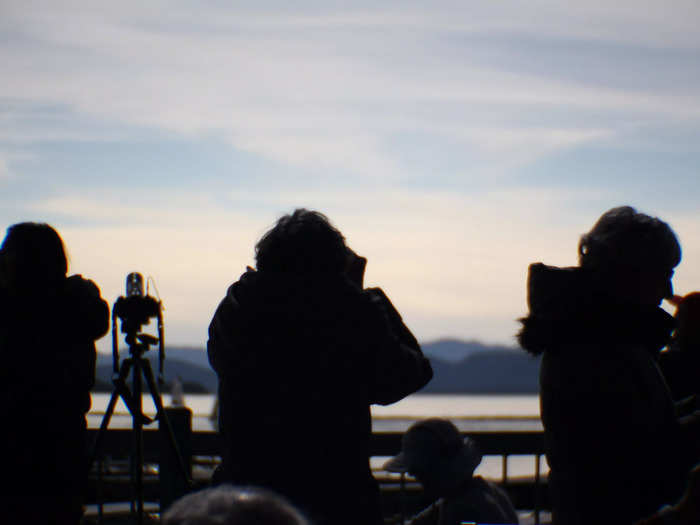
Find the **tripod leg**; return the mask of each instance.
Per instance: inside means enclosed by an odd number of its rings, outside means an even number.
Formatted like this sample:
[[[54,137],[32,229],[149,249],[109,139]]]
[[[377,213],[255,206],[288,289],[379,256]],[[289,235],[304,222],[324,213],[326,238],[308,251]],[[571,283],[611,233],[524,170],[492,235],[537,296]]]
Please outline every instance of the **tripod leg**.
[[[122,365],[118,377],[114,380],[115,388],[112,393],[108,406],[102,420],[87,467],[88,473],[98,454],[112,416],[117,402],[120,395],[124,398],[124,393],[119,384],[123,384],[124,379],[128,374],[131,367],[131,360],[126,359]]]
[[[140,357],[134,357],[133,389],[134,411],[132,412],[133,420],[133,436],[134,440],[133,449],[135,453],[132,459],[132,476],[133,485],[137,507],[136,510],[136,517],[137,525],[142,525],[144,520],[143,470],[144,462],[143,433],[142,392],[142,368],[144,360]]]
[[[135,421],[138,419],[142,424],[150,424],[152,421],[149,417],[144,415],[141,408],[141,401],[140,394],[132,393],[127,385],[126,378],[128,374],[128,369],[126,374],[122,375],[121,373],[115,381],[115,385],[119,392],[129,412]],[[124,359],[124,363],[128,363],[130,366],[134,365],[134,358]]]
[[[179,449],[170,421],[164,409],[161,396],[156,383],[149,360],[144,360],[143,367],[144,374],[153,400],[157,410],[156,417],[165,424],[166,430],[171,447],[177,458],[179,470],[183,478],[188,486],[192,486],[192,481]]]

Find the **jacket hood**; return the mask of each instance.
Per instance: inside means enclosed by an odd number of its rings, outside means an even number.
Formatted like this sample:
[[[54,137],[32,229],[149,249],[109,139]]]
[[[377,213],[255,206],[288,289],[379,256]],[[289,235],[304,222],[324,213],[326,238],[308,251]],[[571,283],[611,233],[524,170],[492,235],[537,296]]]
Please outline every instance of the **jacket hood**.
[[[552,350],[564,343],[616,342],[627,342],[642,343],[652,354],[657,354],[668,341],[675,323],[672,316],[659,307],[646,308],[617,304],[605,290],[601,289],[591,272],[579,267],[557,267],[536,263],[529,266],[528,283],[528,297],[529,315],[521,320],[522,328],[517,337],[520,346],[531,354],[538,355],[548,350]]]
[[[341,295],[359,295],[360,291],[343,274],[304,274],[265,272],[250,269],[242,275],[240,279],[229,287],[226,298],[236,309],[245,315],[273,314],[279,312],[284,312],[284,318],[291,319],[318,318],[319,314],[330,304],[336,303]]]

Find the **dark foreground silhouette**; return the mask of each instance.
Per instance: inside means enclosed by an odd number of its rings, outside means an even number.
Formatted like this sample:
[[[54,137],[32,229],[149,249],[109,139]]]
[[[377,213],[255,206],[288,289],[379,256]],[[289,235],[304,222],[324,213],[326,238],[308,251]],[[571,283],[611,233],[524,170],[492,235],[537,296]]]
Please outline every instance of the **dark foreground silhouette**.
[[[107,332],[109,313],[96,285],[78,275],[66,277],[67,264],[61,237],[47,224],[21,223],[10,227],[0,249],[0,350],[3,362],[0,379],[4,424],[0,440],[0,450],[4,450],[3,475],[13,483],[1,490],[3,519],[8,523],[29,523],[78,524],[81,518],[86,479],[85,415],[90,407],[90,389],[94,381],[96,350],[93,342]]]
[[[624,206],[607,211],[588,234],[583,235],[579,244],[580,266],[573,268],[557,268],[537,263],[530,267],[528,285],[529,316],[523,320],[519,343],[532,354],[542,354],[540,374],[541,415],[545,434],[555,524],[628,524],[654,514],[661,506],[679,500],[689,467],[699,460],[687,443],[698,441],[697,425],[678,419],[672,397],[656,363],[659,351],[668,343],[675,320],[658,306],[664,298],[672,297],[671,276],[681,257],[680,246],[668,224]]]
[[[382,290],[362,288],[365,261],[347,248],[342,235],[319,213],[300,209],[282,218],[256,245],[257,272],[249,268],[228,290],[209,325],[208,358],[219,377],[220,429],[224,445],[222,466],[215,479],[241,485],[256,485],[276,490],[304,511],[316,524],[382,524],[378,485],[371,475],[368,458],[371,429],[370,404],[390,404],[421,388],[430,380],[432,371],[418,344]]]
[[[254,487],[236,487],[228,485],[222,485],[215,488],[209,488],[185,496],[172,505],[164,515],[162,521],[163,525],[311,525],[302,514],[289,503],[286,499],[271,491]]]

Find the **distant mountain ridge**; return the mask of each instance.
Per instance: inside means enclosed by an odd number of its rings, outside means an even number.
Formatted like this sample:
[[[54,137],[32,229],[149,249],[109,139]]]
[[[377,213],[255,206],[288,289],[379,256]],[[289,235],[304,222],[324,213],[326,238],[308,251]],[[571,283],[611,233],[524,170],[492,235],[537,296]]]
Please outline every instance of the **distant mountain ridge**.
[[[447,362],[458,363],[473,354],[487,352],[506,352],[519,351],[515,347],[503,345],[493,345],[485,344],[475,340],[464,341],[456,338],[444,338],[422,344],[421,347],[426,355],[432,358]]]
[[[420,392],[431,393],[482,393],[486,394],[507,393],[537,393],[539,360],[514,347],[502,345],[489,345],[478,342],[446,338],[422,344],[425,355],[429,357],[434,371],[434,379]],[[167,384],[179,377],[188,392],[216,392],[218,378],[209,365],[205,349],[189,347],[167,347],[164,376]],[[112,391],[112,355],[98,354],[96,385],[95,391]],[[150,350],[148,356],[153,370],[157,375],[157,350]],[[122,350],[122,359],[128,354]]]
[[[203,349],[195,348],[166,348],[165,354],[166,358],[164,364],[164,380],[168,386],[176,377],[182,381],[185,391],[190,393],[201,392],[216,393],[217,385],[217,376],[209,365],[206,353]],[[109,391],[113,390],[112,377],[113,373],[112,356],[107,354],[98,354],[96,370],[96,385],[94,391]],[[158,370],[158,351],[153,349],[146,354],[150,362],[153,373],[157,378]],[[128,356],[128,352],[119,352],[122,360]]]

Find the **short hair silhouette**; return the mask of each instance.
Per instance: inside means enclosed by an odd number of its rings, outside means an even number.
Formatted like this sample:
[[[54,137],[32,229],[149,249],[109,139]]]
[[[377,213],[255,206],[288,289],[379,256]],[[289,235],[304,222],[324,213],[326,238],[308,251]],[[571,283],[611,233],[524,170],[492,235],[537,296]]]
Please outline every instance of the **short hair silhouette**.
[[[58,281],[66,276],[68,268],[68,263],[63,242],[59,234],[47,223],[24,222],[12,225],[8,229],[0,250],[3,255],[12,257],[14,261],[13,268],[13,285],[34,288]]]
[[[344,236],[330,222],[327,217],[320,212],[299,208],[292,213],[282,216],[277,222],[274,227],[264,234],[255,247],[257,269],[261,271],[301,273],[339,273],[345,270],[348,256]]]
[[[205,489],[185,496],[174,503],[163,517],[163,525],[311,525],[284,497],[269,490],[255,487],[238,487],[230,485],[222,485],[217,487]]]
[[[581,236],[579,244],[579,260],[582,267],[598,270],[604,270],[608,267],[629,267],[646,268],[650,267],[669,270],[677,266],[681,259],[681,248],[675,234],[668,224],[658,218],[641,213],[629,206],[621,206],[609,210],[602,215],[589,232]]]

